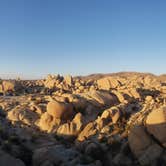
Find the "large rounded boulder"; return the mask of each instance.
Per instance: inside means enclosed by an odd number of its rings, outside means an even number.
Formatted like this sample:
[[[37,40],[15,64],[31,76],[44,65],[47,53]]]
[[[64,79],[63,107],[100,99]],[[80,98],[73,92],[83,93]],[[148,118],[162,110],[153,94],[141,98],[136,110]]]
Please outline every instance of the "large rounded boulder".
[[[50,101],[47,105],[47,110],[48,114],[49,114],[55,118],[63,120],[68,120],[72,118],[74,113],[73,112],[73,108],[72,104],[68,103],[60,102],[53,100],[55,101]]]

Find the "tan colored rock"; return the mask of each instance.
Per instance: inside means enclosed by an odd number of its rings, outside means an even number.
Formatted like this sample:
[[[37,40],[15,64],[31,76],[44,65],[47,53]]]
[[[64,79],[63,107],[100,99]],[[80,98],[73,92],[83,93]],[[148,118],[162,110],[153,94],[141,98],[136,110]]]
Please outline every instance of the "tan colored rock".
[[[166,107],[161,107],[161,108],[154,110],[149,114],[146,121],[146,125],[148,132],[154,136],[159,142],[160,140],[160,143],[164,145],[166,142]]]
[[[70,86],[72,86],[73,82],[73,79],[71,75],[66,75],[64,78],[65,83],[69,85]]]
[[[120,118],[121,117],[121,113],[119,109],[117,110],[116,111],[112,116],[111,115],[112,121],[113,124],[117,123],[117,122]]]
[[[110,90],[112,88],[116,88],[121,85],[120,80],[119,82],[117,78],[110,77],[106,77],[98,80],[97,79],[97,84],[100,89],[106,90]]]
[[[59,96],[55,95],[57,96],[53,96],[53,99],[59,102],[63,102],[61,103],[65,102],[64,103],[66,102],[68,98],[67,98],[63,96]],[[52,101],[52,100],[51,99],[51,101]]]
[[[25,109],[21,108],[16,108],[8,112],[7,117],[10,121],[21,122],[28,125],[32,126],[36,121],[39,117],[37,113],[34,112],[24,108]]]
[[[103,129],[101,128],[103,128],[111,121],[109,119],[105,119],[105,118],[98,117],[95,121],[97,124],[96,128],[100,131]]]
[[[90,123],[85,126],[85,127],[79,135],[77,139],[79,141],[83,141],[87,139],[87,138],[96,134],[97,133],[96,124],[92,122],[90,122]]]
[[[57,133],[59,135],[67,138],[70,137],[74,137],[78,135],[81,131],[83,126],[83,117],[81,113],[77,113],[79,114],[76,114],[73,120],[71,121],[73,122],[66,123],[62,125],[58,128]]]
[[[140,95],[135,88],[133,88],[129,90],[129,92],[131,95],[133,97],[137,99],[140,99],[142,97]]]
[[[89,93],[83,94],[83,97],[87,99],[91,103],[97,107],[103,107],[103,106],[105,107],[112,106],[119,103],[119,101],[117,97],[113,94],[107,93],[109,92],[95,91],[90,91]]]
[[[148,103],[150,102],[154,99],[153,98],[152,96],[146,96],[145,100],[147,104]]]
[[[81,91],[83,91],[85,89],[84,86],[80,86],[79,89]]]
[[[3,90],[4,92],[11,91],[15,91],[15,83],[10,81],[4,81],[2,82]]]
[[[125,100],[125,98],[121,92],[115,90],[111,92],[116,95],[119,101],[123,103]]]
[[[40,115],[44,112],[43,106],[35,104],[33,101],[30,105],[30,110],[35,112]]]
[[[49,74],[44,82],[44,86],[49,89],[55,88],[57,83],[57,76],[50,75]]]
[[[108,119],[112,120],[113,125],[114,124],[117,123],[117,122],[120,118],[122,113],[121,112],[119,108],[115,106],[111,107],[110,108],[105,110],[102,114],[101,117],[103,119],[105,119],[110,120]]]
[[[3,93],[3,86],[4,85],[0,84],[0,93]]]
[[[49,132],[54,131],[52,130],[56,127],[57,128],[60,124],[61,120],[60,122],[60,119],[57,119],[52,116],[46,112],[43,114],[42,115],[39,121],[38,125],[41,130],[46,131],[49,133]]]
[[[0,87],[1,90],[0,91],[5,93],[8,92],[16,92],[20,90],[23,90],[23,88],[19,82],[15,81],[3,81],[1,85],[1,89]]]
[[[75,83],[75,87],[79,88],[81,85],[82,84],[78,81],[76,82]]]
[[[109,110],[106,110],[102,113],[101,118],[102,119],[106,119],[110,118],[110,114]]]
[[[71,104],[67,103],[60,102],[56,101],[50,101],[47,105],[47,110],[48,114],[49,114],[54,117],[58,119],[65,120],[71,119],[73,115],[73,106]]]

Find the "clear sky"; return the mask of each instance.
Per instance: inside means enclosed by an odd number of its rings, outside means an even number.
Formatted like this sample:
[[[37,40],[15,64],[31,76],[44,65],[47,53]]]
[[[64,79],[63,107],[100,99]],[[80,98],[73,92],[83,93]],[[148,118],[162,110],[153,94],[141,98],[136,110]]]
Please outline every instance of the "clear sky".
[[[15,75],[20,74],[26,77],[35,77],[47,75],[48,73],[63,74],[84,75],[92,73],[107,73],[123,71],[130,71],[151,72],[157,74],[166,73],[166,0],[0,0],[0,75]]]

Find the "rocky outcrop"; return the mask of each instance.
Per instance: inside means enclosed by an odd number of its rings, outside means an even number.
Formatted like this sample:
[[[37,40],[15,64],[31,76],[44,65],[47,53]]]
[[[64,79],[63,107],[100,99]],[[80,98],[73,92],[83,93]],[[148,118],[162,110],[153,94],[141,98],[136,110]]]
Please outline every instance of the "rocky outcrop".
[[[59,124],[60,126],[61,120],[56,118],[55,118],[52,116],[47,112],[46,112],[43,114],[42,115],[37,125],[38,125],[41,130],[46,131],[49,133],[53,131],[58,127]]]
[[[0,93],[7,94],[8,95],[9,93],[9,95],[13,94],[17,94],[23,92],[24,87],[23,89],[23,87],[19,81],[14,80],[12,81],[2,81],[2,83],[0,85]]]
[[[166,165],[166,137],[165,133],[166,125],[166,95],[165,90],[166,83],[154,75],[130,73],[126,74],[122,73],[121,74],[96,77],[73,77],[69,75],[65,77],[58,75],[57,76],[49,75],[46,79],[40,80],[15,80],[0,81],[0,90],[1,94],[0,101],[0,165],[37,166],[51,166],[55,165],[62,166],[117,166],[121,165],[128,166],[136,166],[145,165],[162,166]],[[18,87],[22,87],[20,91]]]
[[[99,91],[91,91],[87,93],[80,95],[83,97],[87,100],[92,104],[97,107],[99,107],[99,108],[112,106],[118,104],[119,102],[118,98],[113,94],[107,93],[109,92]]]
[[[144,123],[140,123],[139,125],[133,127],[133,129],[131,130],[128,138],[130,147],[133,153],[138,159],[139,163],[143,165],[153,165],[151,164],[157,161],[162,160],[161,157],[164,151],[166,138],[165,133],[166,121],[165,117],[166,109],[165,110],[166,107],[160,107],[162,108],[152,110],[149,114],[145,114],[145,118],[142,119],[143,120],[145,119],[145,125]]]
[[[15,122],[20,122],[27,125],[32,126],[33,126],[36,121],[39,117],[37,113],[34,112],[29,110],[30,109],[26,109],[22,107],[17,107],[8,112],[7,117],[10,121]]]
[[[99,88],[104,90],[108,90],[116,88],[121,85],[121,83],[117,78],[111,77],[108,77],[104,78],[97,80],[97,83]]]
[[[64,103],[56,101],[50,101],[47,106],[47,113],[55,118],[63,120],[68,120],[72,118],[74,112],[73,111],[73,107],[72,105],[68,103]]]
[[[154,110],[148,115],[146,122],[147,131],[152,135],[153,135],[155,139],[161,143],[165,148],[166,146],[166,107],[161,107],[161,108]]]
[[[79,135],[77,139],[79,141],[83,141],[92,136],[96,134],[97,133],[96,124],[94,122],[90,122],[90,123],[85,126],[85,127]]]
[[[83,129],[84,123],[84,119],[81,113],[77,113],[79,114],[76,114],[74,118],[71,122],[67,123],[64,124],[60,126],[57,130],[57,135],[61,136],[65,138],[69,138],[78,136],[78,135],[81,131]]]

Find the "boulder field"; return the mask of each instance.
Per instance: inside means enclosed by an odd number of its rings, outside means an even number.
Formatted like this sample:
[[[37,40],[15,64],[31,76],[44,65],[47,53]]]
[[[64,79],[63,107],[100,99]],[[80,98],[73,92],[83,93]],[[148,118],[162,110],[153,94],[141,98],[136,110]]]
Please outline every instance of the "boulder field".
[[[166,166],[166,77],[156,76],[151,74],[139,73],[119,73],[110,75],[95,75],[84,77],[73,77],[69,75],[64,77],[59,75],[48,75],[45,79],[39,80],[0,80],[0,166]]]

